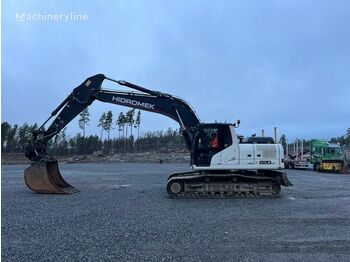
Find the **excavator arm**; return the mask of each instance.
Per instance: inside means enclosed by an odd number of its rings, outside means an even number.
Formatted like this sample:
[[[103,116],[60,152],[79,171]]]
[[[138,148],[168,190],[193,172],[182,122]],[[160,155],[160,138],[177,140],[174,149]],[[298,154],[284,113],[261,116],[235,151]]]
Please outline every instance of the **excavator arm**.
[[[61,176],[58,167],[57,160],[48,154],[47,149],[48,142],[79,114],[96,100],[103,102],[135,108],[165,115],[178,122],[180,126],[189,150],[192,148],[195,128],[200,122],[195,112],[188,103],[181,99],[171,95],[164,93],[147,89],[143,87],[124,81],[111,79],[102,74],[97,74],[86,79],[82,84],[75,88],[69,96],[52,112],[50,117],[43,123],[39,129],[34,132],[32,140],[26,147],[25,156],[33,162],[30,167],[25,170],[25,181],[28,187],[34,191],[40,193],[60,193],[67,194],[77,192],[77,190],[68,184]],[[128,87],[139,92],[130,92],[110,90],[106,90],[101,87],[104,80],[112,81],[120,85]],[[48,128],[44,129],[45,124],[55,116],[56,116]]]
[[[193,136],[192,129],[200,123],[198,118],[195,112],[188,103],[181,99],[168,94],[150,90],[122,80],[114,80],[105,76],[102,73],[88,78],[80,85],[74,89],[70,95],[52,112],[50,116],[39,129],[34,132],[33,139],[28,145],[25,153],[26,157],[32,161],[37,161],[47,157],[47,143],[81,112],[96,100],[103,102],[115,104],[148,111],[161,114],[169,117],[179,123],[187,145],[191,150]],[[109,90],[102,89],[102,81],[109,80],[138,91],[140,92],[129,92]],[[46,131],[44,125],[57,114],[57,116]]]
[[[101,90],[102,81],[106,78],[102,73],[88,78],[80,85],[74,89],[62,103],[52,112],[50,117],[35,131],[34,130],[32,141],[27,146],[25,152],[25,156],[32,161],[38,161],[47,157],[47,143],[81,112],[93,102],[96,98],[97,93]],[[45,131],[44,126],[49,120],[56,115],[57,116],[48,128]]]

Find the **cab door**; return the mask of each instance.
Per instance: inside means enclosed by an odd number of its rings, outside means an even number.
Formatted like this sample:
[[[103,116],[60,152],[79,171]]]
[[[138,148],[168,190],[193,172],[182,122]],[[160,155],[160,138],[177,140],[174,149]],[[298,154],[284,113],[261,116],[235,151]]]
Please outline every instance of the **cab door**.
[[[196,134],[194,141],[194,150],[192,155],[193,160],[193,164],[197,166],[210,166],[211,160],[213,156],[228,147],[232,144],[232,140],[230,131],[228,125],[220,124],[204,124],[206,125],[201,125]]]

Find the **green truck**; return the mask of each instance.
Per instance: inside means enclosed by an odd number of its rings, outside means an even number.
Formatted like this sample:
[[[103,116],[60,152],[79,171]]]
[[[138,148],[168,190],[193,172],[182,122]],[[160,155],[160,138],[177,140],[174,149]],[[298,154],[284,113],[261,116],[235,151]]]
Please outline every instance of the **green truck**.
[[[340,145],[321,140],[312,139],[310,143],[310,162],[314,165],[314,170],[324,172],[330,172],[347,173],[348,169],[348,165],[346,160],[344,159],[344,155],[341,149]]]
[[[286,149],[285,168],[298,169],[312,169],[316,171],[323,172],[347,173],[350,166],[350,150],[343,152],[339,144],[332,143],[322,140],[312,139],[309,146],[308,150],[304,151],[303,142],[302,140],[296,140],[293,145],[294,149],[294,155],[289,155]]]

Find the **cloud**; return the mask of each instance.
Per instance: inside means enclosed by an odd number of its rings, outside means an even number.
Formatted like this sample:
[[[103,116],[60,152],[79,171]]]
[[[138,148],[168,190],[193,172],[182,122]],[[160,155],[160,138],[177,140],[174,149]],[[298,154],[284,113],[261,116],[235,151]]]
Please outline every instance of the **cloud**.
[[[239,117],[242,121],[241,133],[255,133],[262,129],[271,129],[276,126],[290,137],[327,137],[341,135],[349,126],[350,98],[348,69],[350,65],[350,34],[347,28],[350,18],[350,4],[344,1],[337,5],[324,1],[295,1],[291,2],[271,1],[234,2],[230,1],[178,1],[174,2],[152,1],[97,1],[88,3],[81,1],[62,1],[58,2],[27,1],[21,5],[7,1],[4,5],[3,19],[2,120],[13,123],[40,122],[46,119],[54,108],[79,84],[90,75],[102,73],[114,78],[127,80],[150,88],[182,97],[193,105],[202,121],[234,121]],[[15,12],[38,12],[57,13],[75,12],[88,14],[88,22],[32,22],[18,23],[15,19]],[[169,126],[177,127],[176,122],[145,112],[142,128],[146,130],[165,129]],[[104,111],[113,110],[116,115],[126,108],[96,103],[92,105],[90,131],[98,134],[97,120]],[[78,125],[73,121],[69,129],[72,134],[78,132]],[[109,88],[120,88],[106,83]]]

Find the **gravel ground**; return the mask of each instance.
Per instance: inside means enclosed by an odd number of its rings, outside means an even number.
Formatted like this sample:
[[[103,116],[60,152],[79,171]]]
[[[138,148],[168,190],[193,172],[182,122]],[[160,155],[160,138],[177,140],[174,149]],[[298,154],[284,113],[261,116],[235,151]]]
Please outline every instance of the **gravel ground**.
[[[287,170],[289,179],[294,183],[293,187],[282,189],[279,199],[184,199],[176,200],[168,198],[165,188],[166,180],[170,173],[189,169],[187,165],[177,164],[60,164],[61,172],[67,181],[82,190],[75,195],[41,195],[33,193],[24,185],[23,171],[26,166],[2,166],[2,261],[211,261],[283,261],[350,261],[350,175],[319,174],[312,171]]]

